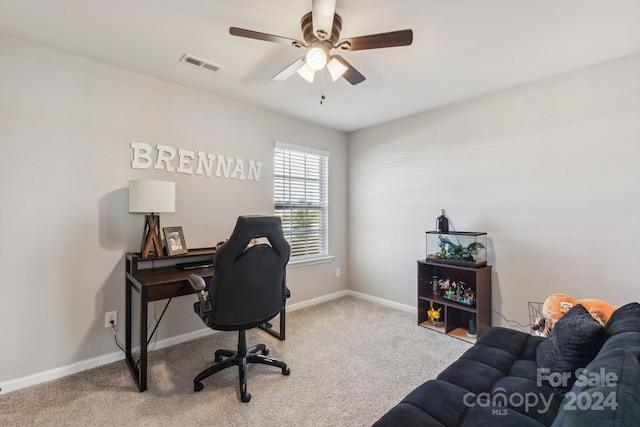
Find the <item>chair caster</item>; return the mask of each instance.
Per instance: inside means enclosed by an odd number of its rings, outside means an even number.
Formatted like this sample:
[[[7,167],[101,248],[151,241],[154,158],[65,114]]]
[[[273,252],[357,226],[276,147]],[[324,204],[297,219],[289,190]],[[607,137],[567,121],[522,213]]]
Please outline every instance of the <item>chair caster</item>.
[[[241,393],[241,401],[247,403],[245,402],[249,402],[251,398],[251,394],[249,393]]]
[[[265,356],[269,354],[269,350],[270,349],[266,348],[265,349],[261,351],[261,354]]]
[[[201,382],[194,382],[194,391],[197,392],[201,391],[204,387],[203,383]]]
[[[289,367],[285,367],[283,368],[282,369],[282,374],[287,376],[290,375],[290,371]]]

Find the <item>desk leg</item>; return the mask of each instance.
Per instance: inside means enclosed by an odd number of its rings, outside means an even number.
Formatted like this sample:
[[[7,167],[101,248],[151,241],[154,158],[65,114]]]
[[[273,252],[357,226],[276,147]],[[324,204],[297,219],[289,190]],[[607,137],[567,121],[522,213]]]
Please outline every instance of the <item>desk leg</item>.
[[[132,361],[132,340],[131,334],[132,330],[131,323],[132,308],[131,310],[132,298],[132,286],[129,280],[125,278],[126,289],[125,290],[125,350],[126,358],[131,367],[130,361]]]
[[[125,294],[126,305],[125,314],[125,351],[126,361],[137,384],[139,387],[139,373],[136,362],[133,357],[132,350],[132,295],[133,283],[127,278],[125,278],[126,289]]]
[[[140,300],[140,355],[137,362],[134,358],[132,350],[132,332],[133,328],[132,309],[133,304],[132,293],[134,285],[127,277],[126,282],[125,301],[126,305],[125,314],[125,349],[126,361],[128,365],[140,392],[145,391],[147,387],[147,343],[146,339],[147,327],[146,323],[147,317],[147,293],[145,287],[141,287]]]
[[[141,290],[140,307],[140,336],[139,383],[139,391],[141,392],[147,390],[147,327],[148,305],[147,301],[148,299],[147,290],[144,285]]]

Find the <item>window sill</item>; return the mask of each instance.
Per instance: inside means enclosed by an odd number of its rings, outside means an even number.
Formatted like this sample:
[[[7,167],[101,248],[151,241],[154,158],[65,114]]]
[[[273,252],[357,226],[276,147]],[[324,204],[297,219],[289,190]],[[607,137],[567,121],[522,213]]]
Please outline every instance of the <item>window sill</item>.
[[[317,264],[326,263],[334,261],[335,256],[322,256],[324,257],[311,258],[291,261],[287,264],[288,268],[295,268],[300,267]]]

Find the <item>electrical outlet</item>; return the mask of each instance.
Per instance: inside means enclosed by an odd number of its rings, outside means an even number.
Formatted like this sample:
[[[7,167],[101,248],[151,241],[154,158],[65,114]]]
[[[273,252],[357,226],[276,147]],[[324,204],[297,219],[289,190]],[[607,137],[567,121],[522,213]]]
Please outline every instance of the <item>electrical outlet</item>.
[[[340,278],[341,276],[341,272],[340,268],[336,268],[336,273],[335,271],[336,278]]]
[[[117,326],[117,311],[111,311],[105,313],[105,328],[109,328],[113,326]],[[113,325],[112,326],[111,321],[113,321]]]

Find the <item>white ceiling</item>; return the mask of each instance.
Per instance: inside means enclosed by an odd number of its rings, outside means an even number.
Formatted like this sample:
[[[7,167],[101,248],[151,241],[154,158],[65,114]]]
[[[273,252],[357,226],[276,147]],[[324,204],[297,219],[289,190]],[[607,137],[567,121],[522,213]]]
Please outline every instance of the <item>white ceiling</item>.
[[[310,0],[0,0],[0,33],[192,88],[239,100],[342,131],[352,131],[390,120],[634,53],[640,52],[640,0],[337,0],[336,12],[343,18],[342,38],[405,29],[413,29],[414,39],[412,46],[341,53],[343,57],[368,78],[354,87],[342,78],[334,83],[327,77],[323,86],[319,78],[311,85],[296,74],[285,82],[271,81],[273,76],[302,55],[302,51],[292,47],[229,35],[229,27],[233,26],[301,40],[300,18],[312,9]],[[216,74],[179,63],[184,52],[220,65],[224,68]],[[326,97],[324,104],[319,105],[322,89]]]

